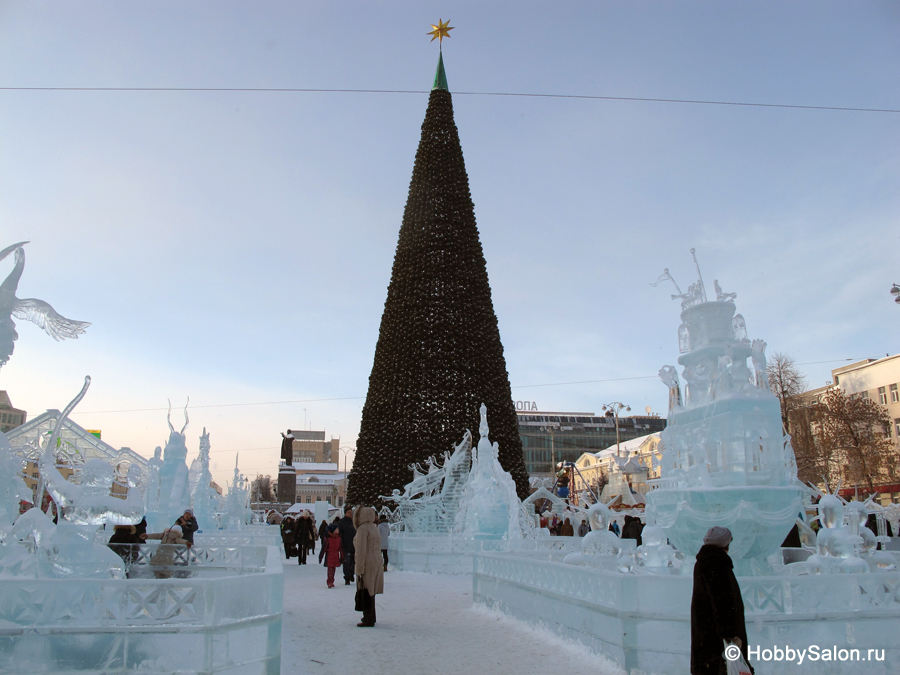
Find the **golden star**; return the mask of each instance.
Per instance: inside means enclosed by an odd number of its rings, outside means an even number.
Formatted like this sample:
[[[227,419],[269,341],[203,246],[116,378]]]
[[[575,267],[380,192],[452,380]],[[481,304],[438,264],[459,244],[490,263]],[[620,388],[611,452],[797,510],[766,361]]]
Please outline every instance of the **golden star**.
[[[431,42],[435,39],[439,39],[439,44],[442,44],[443,37],[451,37],[448,32],[454,29],[454,27],[449,27],[449,22],[443,22],[439,19],[439,25],[430,24],[434,30],[426,33],[433,36]]]

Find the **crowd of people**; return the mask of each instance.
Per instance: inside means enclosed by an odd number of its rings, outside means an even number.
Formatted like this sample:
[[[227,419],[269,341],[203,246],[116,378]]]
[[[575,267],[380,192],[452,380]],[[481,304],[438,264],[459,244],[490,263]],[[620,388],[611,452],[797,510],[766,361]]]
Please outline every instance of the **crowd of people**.
[[[156,578],[164,579],[173,576],[172,566],[175,562],[176,545],[183,545],[190,549],[194,543],[194,534],[200,529],[191,509],[186,509],[173,525],[159,533],[147,533],[147,522],[145,517],[136,525],[116,525],[108,543],[109,548],[121,557],[126,567],[126,577],[131,577],[132,573],[131,567],[139,558],[139,546],[149,540],[161,540],[149,562]]]
[[[375,595],[383,593],[383,574],[388,571],[388,541],[390,534],[390,526],[384,518],[379,520],[375,509],[370,507],[359,507],[354,514],[353,507],[346,507],[343,517],[335,517],[332,523],[323,520],[316,531],[313,526],[312,514],[306,510],[296,519],[285,517],[280,525],[286,560],[297,556],[300,564],[306,564],[308,556],[315,551],[315,541],[320,541],[319,562],[326,567],[326,586],[334,589],[337,570],[341,569],[346,587],[356,583],[355,609],[362,612],[362,620],[356,626],[363,627],[374,627],[376,620]]]

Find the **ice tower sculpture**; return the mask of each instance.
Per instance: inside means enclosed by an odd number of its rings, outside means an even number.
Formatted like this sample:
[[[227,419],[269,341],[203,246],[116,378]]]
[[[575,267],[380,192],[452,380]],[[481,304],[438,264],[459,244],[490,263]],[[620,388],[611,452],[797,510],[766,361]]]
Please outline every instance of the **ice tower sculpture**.
[[[167,420],[170,431],[170,436],[163,452],[162,463],[159,469],[159,495],[157,509],[147,512],[148,530],[159,531],[172,525],[183,514],[184,510],[190,508],[190,494],[188,478],[186,438],[184,432],[189,423],[186,404],[184,411],[185,423],[181,431],[177,433],[171,423],[171,402],[168,409]],[[153,475],[154,464],[151,460],[151,476],[148,482],[148,492],[154,483]],[[153,458],[158,460],[158,454]]]
[[[531,521],[525,515],[516,492],[516,486],[510,474],[502,468],[498,459],[498,444],[490,442],[486,407],[483,403],[480,408],[481,420],[479,430],[480,438],[472,460],[472,466],[460,501],[453,532],[464,537],[506,539],[522,539],[524,526],[531,525]]]
[[[200,440],[198,456],[192,461],[189,476],[191,502],[195,517],[200,528],[210,530],[215,529],[215,518],[220,505],[216,491],[211,487],[212,477],[209,467],[210,458],[209,457],[210,445],[209,435],[204,427]]]
[[[743,316],[735,314],[735,293],[723,293],[715,281],[717,300],[709,301],[698,265],[698,280],[683,294],[667,270],[661,278],[672,280],[682,301],[681,325],[678,332],[682,376],[686,382],[683,394],[676,369],[666,365],[659,374],[669,390],[668,426],[661,434],[662,463],[658,489],[649,492],[647,510],[677,548],[692,558],[702,545],[702,537],[709,527],[716,525],[731,528],[734,538],[729,551],[740,573],[749,572],[749,560],[766,558],[778,548],[798,516],[806,489],[797,481],[794,457],[789,438],[783,434],[779,400],[769,391],[766,380],[765,343],[761,340],[749,341]],[[746,363],[750,358],[753,370]]]
[[[225,500],[222,517],[221,528],[230,530],[243,528],[251,523],[252,513],[250,506],[250,490],[248,482],[240,472],[238,465],[238,455],[236,458],[233,481]]]
[[[19,242],[0,251],[0,261],[14,251],[15,264],[13,270],[0,285],[0,367],[6,364],[14,351],[14,344],[18,337],[12,317],[33,322],[56,340],[60,341],[66,338],[75,339],[89,327],[90,323],[71,320],[60,315],[47,303],[41,300],[32,298],[20,299],[16,297],[18,284],[24,270],[25,258],[23,246],[30,242]]]

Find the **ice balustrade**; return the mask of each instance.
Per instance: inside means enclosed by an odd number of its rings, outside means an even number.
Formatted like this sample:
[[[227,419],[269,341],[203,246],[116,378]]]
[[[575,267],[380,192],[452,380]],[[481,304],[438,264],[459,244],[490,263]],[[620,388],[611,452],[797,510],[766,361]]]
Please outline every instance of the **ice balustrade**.
[[[191,547],[184,545],[151,543],[142,544],[114,544],[115,552],[122,558],[128,578],[151,578],[158,572],[193,576],[227,575],[240,575],[260,573],[265,571],[267,547],[248,545],[242,543],[229,545],[195,545]],[[157,555],[161,545],[165,548],[167,563],[160,564]]]
[[[93,672],[192,673],[240,672],[276,675],[280,672],[280,641],[283,575],[279,550],[273,547],[265,549],[263,571],[251,573],[245,556],[240,563],[246,574],[182,579],[82,579],[75,583],[66,579],[0,579],[0,672],[57,673]]]
[[[611,567],[592,567],[561,564],[529,554],[484,552],[474,555],[473,598],[476,603],[501,610],[510,615],[551,630],[612,658],[623,668],[662,674],[688,672],[692,578],[684,575],[666,576],[623,574]],[[884,663],[869,662],[834,664],[833,673],[893,673],[900,658],[895,635],[900,611],[900,572],[880,574],[844,574],[834,577],[798,577],[794,576],[740,577],[750,645],[842,645],[862,650],[887,648]],[[766,673],[785,675],[798,671],[796,662],[765,663]]]

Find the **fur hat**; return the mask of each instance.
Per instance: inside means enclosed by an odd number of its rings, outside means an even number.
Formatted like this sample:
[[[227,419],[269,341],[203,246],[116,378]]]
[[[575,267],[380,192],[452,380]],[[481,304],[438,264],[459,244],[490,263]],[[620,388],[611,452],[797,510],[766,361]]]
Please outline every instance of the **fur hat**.
[[[715,526],[710,528],[703,539],[704,544],[712,545],[724,548],[729,545],[733,538],[731,531],[727,528],[719,526]]]

